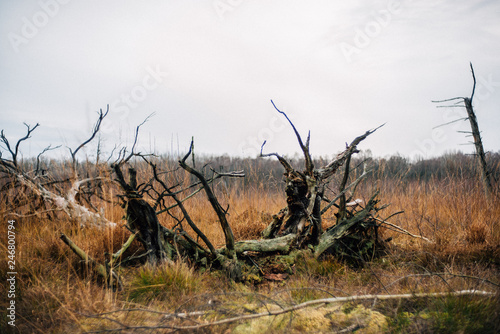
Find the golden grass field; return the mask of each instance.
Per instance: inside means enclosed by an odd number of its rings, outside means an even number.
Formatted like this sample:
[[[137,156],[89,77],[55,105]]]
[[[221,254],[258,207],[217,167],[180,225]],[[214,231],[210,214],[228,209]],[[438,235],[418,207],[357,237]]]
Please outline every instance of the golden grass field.
[[[494,298],[472,296],[381,301],[375,303],[371,300],[359,303],[379,311],[390,319],[384,331],[398,333],[493,333],[499,331],[500,307],[498,294],[500,283],[500,199],[487,200],[479,183],[470,178],[451,177],[440,181],[409,181],[395,178],[367,180],[358,192],[358,197],[367,199],[374,189],[379,189],[381,202],[391,204],[384,212],[386,217],[397,211],[405,211],[389,221],[417,235],[425,236],[430,242],[382,228],[383,238],[393,237],[387,254],[366,264],[361,268],[355,268],[331,257],[319,262],[305,255],[289,268],[284,262],[271,262],[266,269],[284,273],[279,280],[249,280],[236,284],[217,271],[201,272],[185,263],[166,264],[153,268],[136,263],[122,268],[120,273],[124,279],[124,289],[116,292],[109,289],[92,272],[58,237],[63,232],[98,262],[104,263],[107,255],[117,251],[130,234],[124,227],[104,230],[81,228],[62,213],[27,215],[22,210],[13,215],[11,203],[0,202],[2,236],[0,244],[3,257],[0,270],[2,281],[0,295],[7,296],[6,274],[7,220],[15,220],[17,285],[16,290],[16,326],[14,330],[5,323],[7,300],[1,297],[2,321],[0,332],[37,333],[64,333],[103,332],[121,327],[123,333],[157,333],[159,329],[124,329],[115,321],[132,326],[155,326],[163,324],[155,314],[131,309],[145,309],[164,312],[187,312],[207,309],[216,302],[222,305],[212,320],[238,314],[237,300],[243,304],[265,299],[289,305],[319,298],[354,295],[460,291],[476,289],[497,293]],[[219,193],[220,202],[229,207],[229,220],[237,240],[257,239],[273,215],[286,205],[284,194],[254,185],[237,191],[233,188]],[[224,246],[224,238],[216,218],[202,192],[185,204],[193,219],[215,245]],[[111,220],[124,226],[123,209],[116,204],[96,201],[95,205]],[[204,328],[199,332],[230,333],[236,324]],[[176,222],[164,213],[159,221],[169,228]],[[106,198],[115,198],[118,190],[108,186]],[[142,246],[135,240],[128,253],[140,250]],[[283,332],[299,332],[307,329],[292,326]],[[325,217],[324,227],[334,221]],[[118,310],[130,310],[126,312],[102,314]]]

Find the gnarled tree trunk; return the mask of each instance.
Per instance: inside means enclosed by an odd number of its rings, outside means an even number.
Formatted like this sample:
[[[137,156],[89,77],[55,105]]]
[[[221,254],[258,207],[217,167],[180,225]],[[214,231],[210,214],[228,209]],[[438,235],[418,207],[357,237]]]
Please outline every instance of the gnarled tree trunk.
[[[377,129],[371,130],[358,137],[340,154],[327,165],[315,170],[309,150],[310,135],[304,144],[300,135],[293,124],[285,113],[281,111],[275,106],[276,110],[286,117],[294,131],[304,156],[305,168],[302,172],[295,170],[288,161],[277,153],[265,154],[261,153],[261,157],[276,156],[285,170],[287,207],[283,209],[277,214],[273,216],[273,220],[262,233],[264,238],[271,239],[291,235],[295,236],[292,242],[294,247],[300,248],[304,245],[316,246],[315,254],[318,258],[339,239],[348,233],[353,226],[364,221],[372,214],[376,212],[375,201],[371,201],[364,209],[353,217],[347,217],[345,210],[345,195],[341,195],[330,203],[326,209],[321,209],[325,187],[329,180],[343,164],[347,162],[346,170],[340,191],[343,192],[346,185],[351,155],[358,152],[357,145]],[[321,215],[338,199],[342,200],[338,217],[338,227],[323,234]],[[376,229],[376,225],[369,226]]]

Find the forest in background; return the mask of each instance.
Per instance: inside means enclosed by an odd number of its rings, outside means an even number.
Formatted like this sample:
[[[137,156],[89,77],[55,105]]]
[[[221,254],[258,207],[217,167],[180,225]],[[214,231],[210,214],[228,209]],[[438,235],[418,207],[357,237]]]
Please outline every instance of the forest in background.
[[[415,160],[398,154],[387,157],[372,157],[371,152],[362,151],[353,157],[351,165],[362,170],[364,165],[369,169],[368,179],[372,181],[379,179],[391,179],[399,181],[414,181],[423,182],[440,181],[452,178],[469,179],[474,180],[480,178],[480,173],[475,155],[458,152],[447,153],[440,156],[428,159],[419,158]],[[225,155],[219,156],[204,155],[196,155],[196,165],[210,167],[216,171],[228,171],[243,170],[245,174],[245,179],[228,179],[224,181],[227,186],[248,187],[257,187],[267,191],[272,190],[282,193],[284,189],[284,185],[282,181],[283,169],[279,162],[275,159],[269,158],[250,158],[232,157]],[[43,170],[50,170],[60,177],[64,177],[63,172],[70,162],[58,159],[49,159],[43,158],[38,163]],[[500,177],[500,152],[489,152],[486,157],[489,172],[497,188]],[[162,165],[176,167],[179,159],[168,154],[159,156]],[[96,162],[91,160],[79,163],[81,169],[84,174],[93,169],[96,170]],[[286,157],[294,167],[304,166],[304,158],[296,156]],[[24,161],[28,169],[33,169],[37,164],[35,157]],[[332,159],[328,157],[314,159],[315,165],[323,165]],[[104,163],[98,160],[97,165]],[[139,160],[135,164],[142,164]]]

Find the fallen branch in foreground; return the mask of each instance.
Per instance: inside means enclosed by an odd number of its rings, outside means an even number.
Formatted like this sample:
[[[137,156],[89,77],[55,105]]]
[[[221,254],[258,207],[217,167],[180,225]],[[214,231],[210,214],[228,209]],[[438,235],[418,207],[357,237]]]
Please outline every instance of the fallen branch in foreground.
[[[128,326],[110,318],[97,315],[85,315],[92,318],[99,318],[111,321],[115,323],[119,323],[124,328],[118,328],[94,331],[86,332],[89,333],[94,333],[111,332],[127,330],[148,329],[162,329],[183,330],[194,330],[214,326],[228,324],[236,322],[251,320],[268,316],[276,316],[302,309],[323,304],[342,303],[360,300],[364,300],[377,299],[381,300],[437,297],[458,296],[471,295],[489,297],[497,295],[492,292],[476,290],[460,290],[462,291],[448,292],[425,293],[386,295],[364,295],[344,297],[336,297],[313,300],[277,310],[270,310],[260,313],[243,315],[211,322],[203,323],[199,323],[195,325],[181,326],[169,325],[147,326]],[[185,313],[165,314],[165,319],[176,318],[187,319],[191,317],[198,317],[209,314],[205,312],[196,311],[196,312]],[[161,312],[146,310],[137,310],[146,312],[161,313]],[[131,310],[119,310],[123,312],[127,312]]]
[[[302,303],[276,311],[270,310],[269,311],[256,314],[245,315],[202,324],[189,326],[183,326],[175,327],[175,329],[196,329],[204,327],[225,324],[243,320],[248,320],[266,316],[274,316],[321,304],[325,304],[343,302],[347,302],[359,300],[376,299],[384,300],[393,299],[401,299],[421,297],[439,297],[450,296],[471,295],[492,296],[496,295],[492,292],[469,290],[463,290],[454,292],[430,293],[405,294],[391,295],[365,295],[345,297],[337,297],[314,300]]]
[[[385,224],[394,228],[398,231],[397,232],[405,234],[410,236],[414,238],[419,238],[428,242],[432,243],[432,241],[425,237],[420,235],[416,235],[396,225],[380,219],[376,217],[373,218],[383,224]]]

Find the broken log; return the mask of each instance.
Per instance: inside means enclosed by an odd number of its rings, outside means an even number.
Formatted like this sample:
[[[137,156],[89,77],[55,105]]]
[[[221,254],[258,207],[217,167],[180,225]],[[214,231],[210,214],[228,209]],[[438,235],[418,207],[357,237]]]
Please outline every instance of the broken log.
[[[101,277],[102,277],[109,287],[120,289],[124,286],[123,285],[120,277],[114,272],[112,267],[108,269],[103,265],[96,262],[93,258],[88,255],[63,233],[61,233],[60,239],[77,255],[87,264]]]

